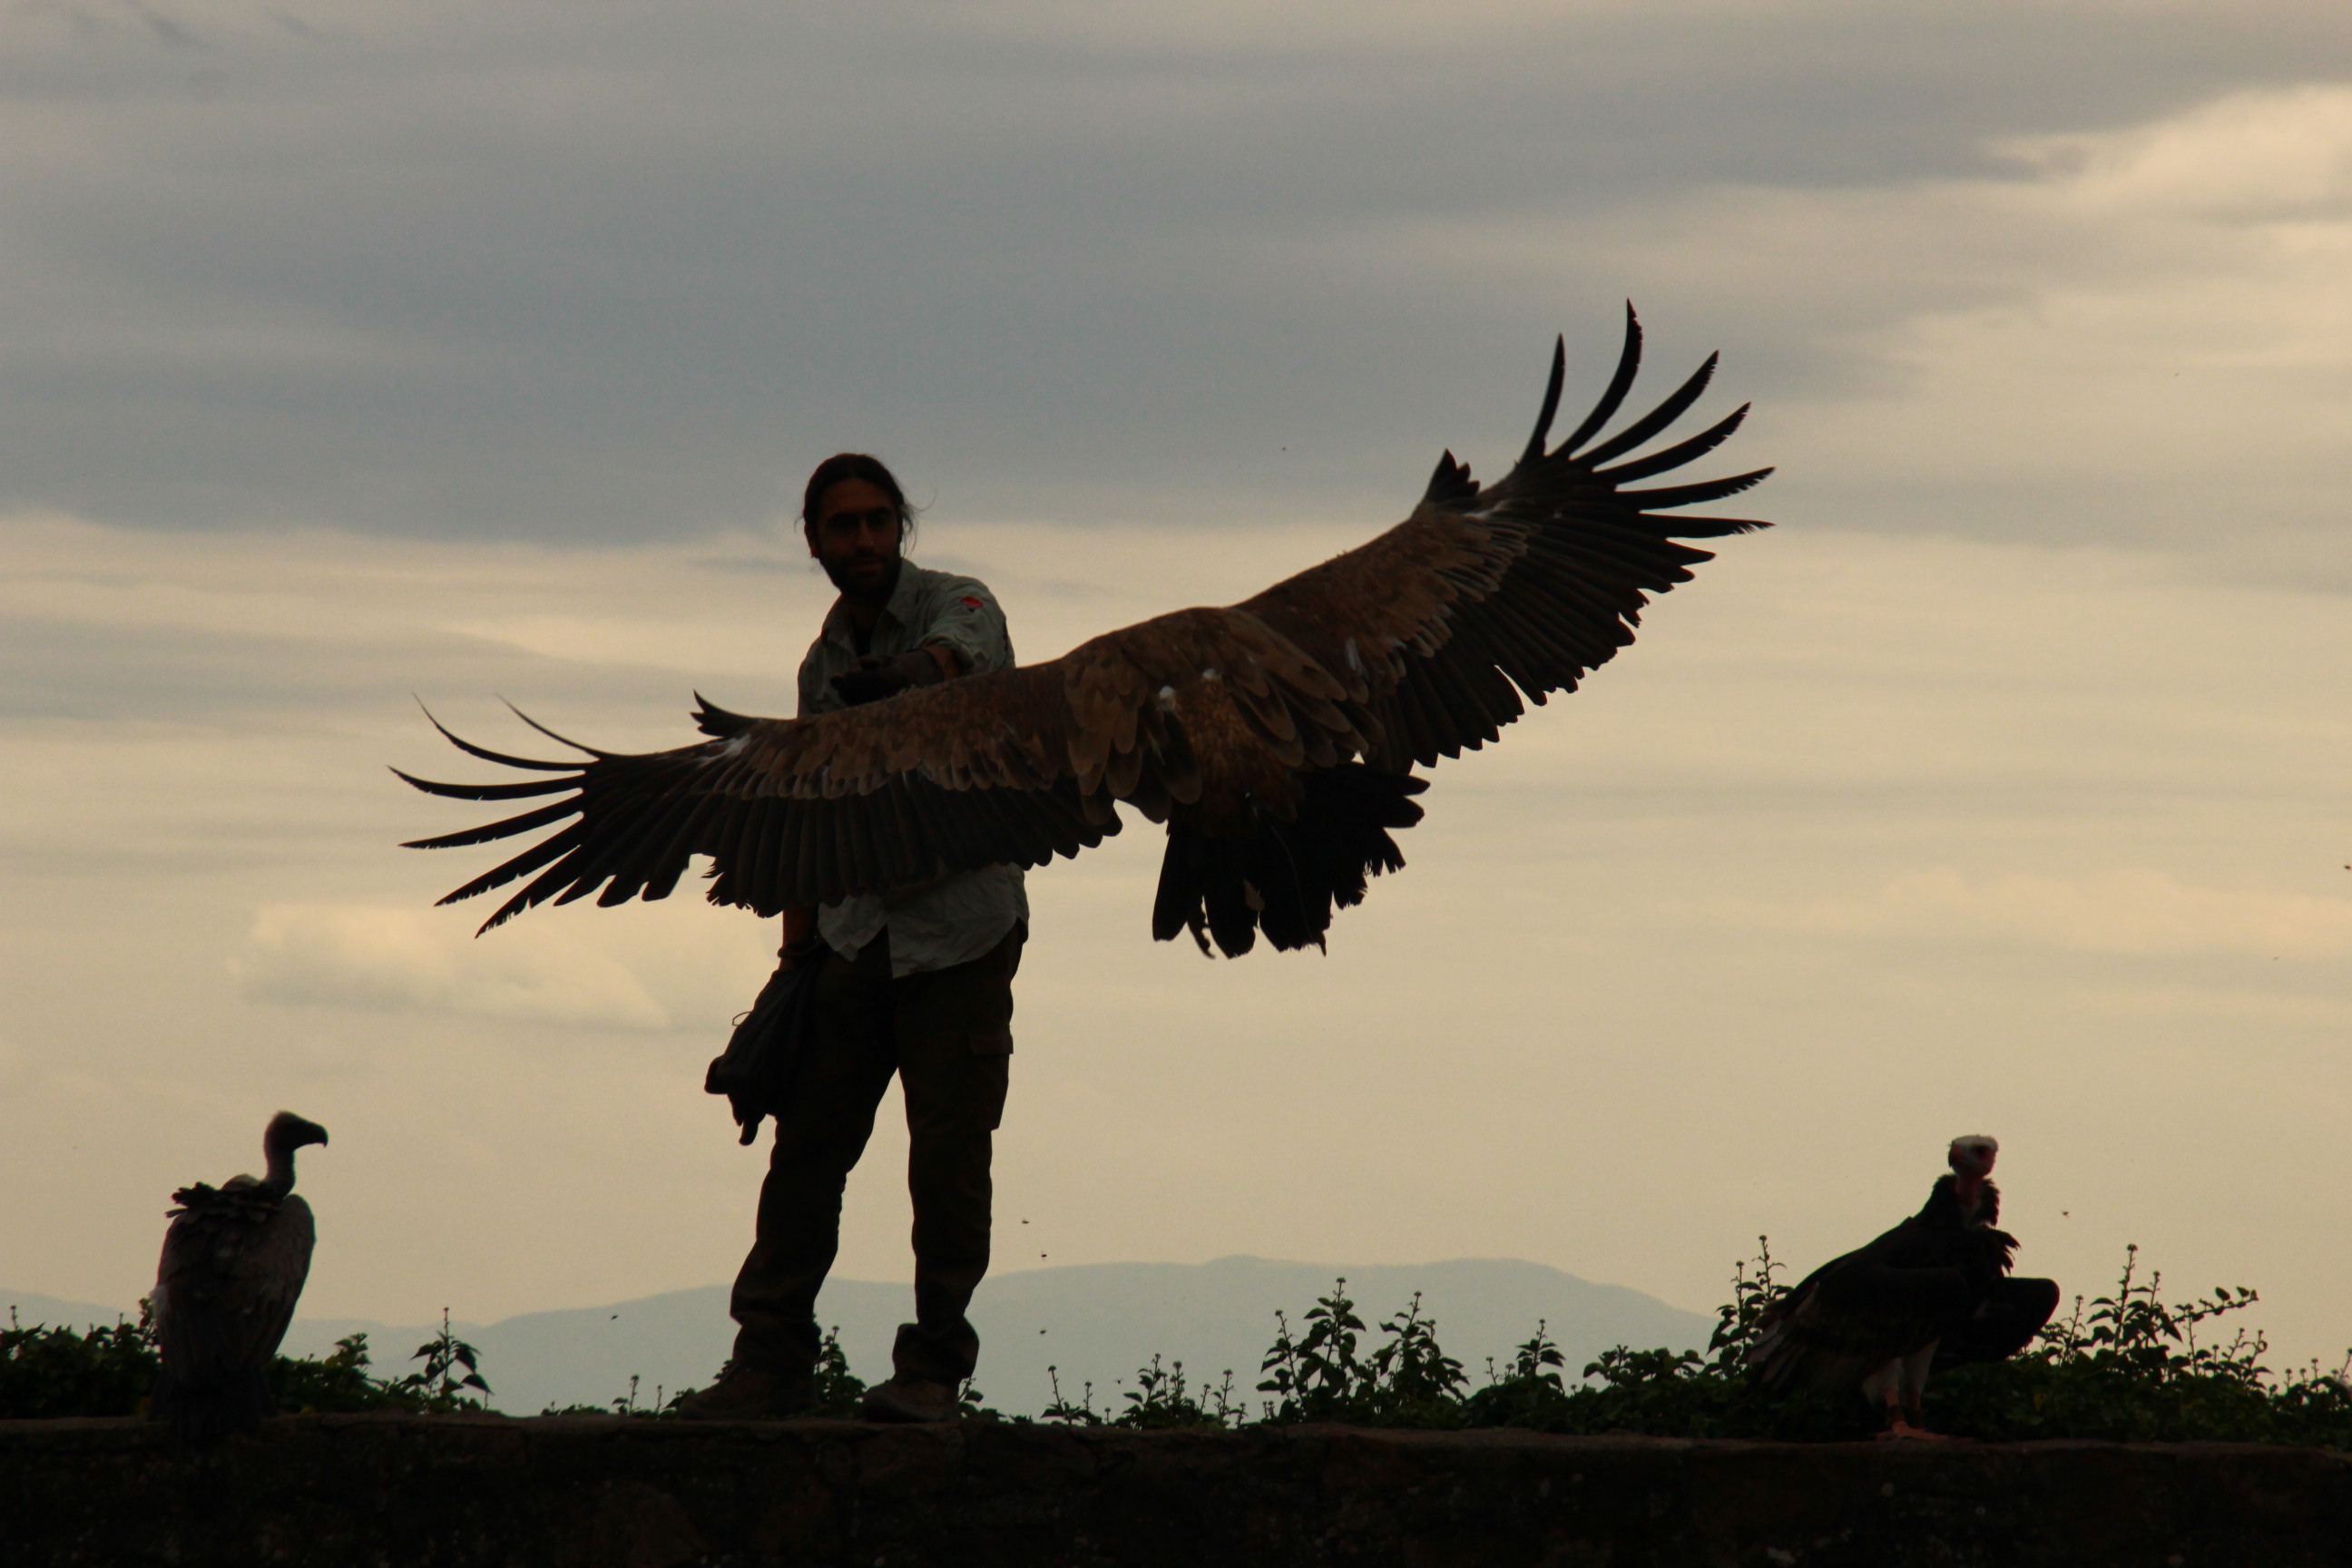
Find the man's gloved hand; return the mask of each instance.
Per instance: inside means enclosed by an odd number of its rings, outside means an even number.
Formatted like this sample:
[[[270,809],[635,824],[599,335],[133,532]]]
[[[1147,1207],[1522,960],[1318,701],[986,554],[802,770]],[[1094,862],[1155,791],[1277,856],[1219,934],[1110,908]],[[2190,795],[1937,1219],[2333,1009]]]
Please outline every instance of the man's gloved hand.
[[[830,684],[846,705],[856,706],[887,698],[906,689],[937,684],[945,679],[940,661],[927,647],[918,647],[886,660],[863,658],[858,669],[834,677]]]

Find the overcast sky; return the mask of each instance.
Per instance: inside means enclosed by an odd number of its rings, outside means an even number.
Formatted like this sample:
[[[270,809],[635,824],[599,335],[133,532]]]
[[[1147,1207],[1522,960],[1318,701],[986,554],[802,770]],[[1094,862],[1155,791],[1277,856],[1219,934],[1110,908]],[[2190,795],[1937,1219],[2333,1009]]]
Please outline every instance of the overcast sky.
[[[1705,1309],[1759,1231],[1806,1267],[1915,1207],[1953,1134],[1995,1133],[2024,1266],[2095,1294],[2130,1240],[2181,1286],[2256,1285],[2273,1336],[2297,1356],[2344,1347],[2351,956],[2352,612],[2352,80],[2337,8],[2319,4],[1449,5],[115,4],[16,0],[0,16],[0,1286],[126,1304],[147,1287],[169,1189],[250,1166],[266,1114],[288,1104],[335,1131],[304,1166],[323,1233],[308,1310],[404,1321],[583,1304],[728,1279],[747,1242],[757,1165],[698,1079],[770,962],[767,927],[697,901],[540,912],[486,939],[430,900],[485,862],[391,847],[467,819],[380,771],[467,772],[422,724],[409,694],[493,744],[518,739],[494,692],[600,745],[682,744],[688,693],[776,712],[827,597],[782,525],[808,467],[843,446],[882,452],[929,506],[923,556],[991,580],[1029,658],[1167,607],[1235,598],[1395,521],[1446,446],[1491,476],[1525,438],[1552,333],[1568,337],[1572,403],[1605,380],[1624,298],[1650,324],[1654,391],[1720,347],[1716,409],[1756,402],[1723,467],[1780,466],[1743,507],[1781,527],[1731,542],[1589,689],[1437,775],[1406,869],[1336,924],[1331,952],[1217,963],[1148,942],[1149,831],[1038,875],[1000,1172],[1004,1265],[1259,1254],[1369,1261],[1520,1255]],[[883,1135],[852,1189],[843,1271],[904,1273],[903,1135]]]

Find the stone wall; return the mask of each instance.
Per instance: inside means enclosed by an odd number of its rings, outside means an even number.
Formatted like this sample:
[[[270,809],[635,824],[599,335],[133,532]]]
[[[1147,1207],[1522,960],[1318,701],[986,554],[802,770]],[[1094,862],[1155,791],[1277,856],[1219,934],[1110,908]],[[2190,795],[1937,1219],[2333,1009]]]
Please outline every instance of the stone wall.
[[[1548,1436],[1514,1432],[1399,1433],[1320,1426],[1225,1434],[1103,1432],[996,1425],[915,1429],[817,1421],[702,1426],[607,1417],[470,1418],[302,1415],[210,1448],[180,1449],[157,1429],[130,1421],[0,1422],[0,1564],[367,1565],[371,1568],[684,1568],[688,1565],[855,1564],[858,1568],[1034,1568],[1282,1564],[1517,1565],[2025,1565],[2276,1568],[2352,1562],[2352,1464],[2335,1453],[2235,1445],[1784,1445]]]

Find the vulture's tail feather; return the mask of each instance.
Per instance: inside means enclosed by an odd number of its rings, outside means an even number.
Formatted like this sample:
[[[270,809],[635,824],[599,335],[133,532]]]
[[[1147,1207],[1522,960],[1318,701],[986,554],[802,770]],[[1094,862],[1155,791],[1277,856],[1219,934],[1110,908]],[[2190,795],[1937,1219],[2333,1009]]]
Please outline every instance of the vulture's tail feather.
[[[1154,910],[1153,935],[1164,942],[1188,927],[1205,952],[1213,945],[1230,958],[1248,952],[1261,931],[1278,951],[1322,945],[1335,908],[1351,907],[1365,896],[1369,876],[1401,869],[1405,861],[1390,830],[1412,826],[1423,811],[1411,797],[1427,787],[1424,780],[1350,762],[1304,774],[1302,795],[1294,819],[1286,823],[1262,812],[1247,835],[1210,836],[1193,825],[1171,823]]]
[[[1201,927],[1202,891],[1201,865],[1205,840],[1197,830],[1171,825],[1154,904],[1152,931],[1156,941],[1170,941],[1189,925],[1205,957],[1213,954]]]

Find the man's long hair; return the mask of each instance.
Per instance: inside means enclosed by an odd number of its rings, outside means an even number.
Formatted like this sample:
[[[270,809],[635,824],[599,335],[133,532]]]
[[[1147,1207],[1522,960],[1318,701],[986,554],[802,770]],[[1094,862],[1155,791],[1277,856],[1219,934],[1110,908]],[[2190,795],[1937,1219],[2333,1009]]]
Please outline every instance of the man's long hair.
[[[898,513],[900,529],[899,548],[902,558],[912,550],[918,516],[894,475],[879,459],[864,453],[841,452],[818,464],[807,480],[800,516],[805,534],[813,529],[825,493],[836,484],[845,480],[862,480],[874,486],[889,498]]]

